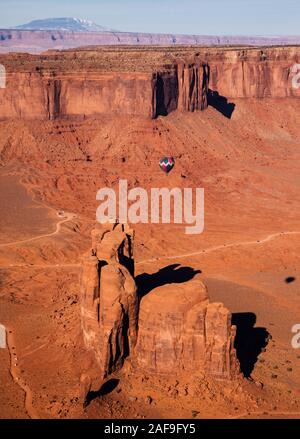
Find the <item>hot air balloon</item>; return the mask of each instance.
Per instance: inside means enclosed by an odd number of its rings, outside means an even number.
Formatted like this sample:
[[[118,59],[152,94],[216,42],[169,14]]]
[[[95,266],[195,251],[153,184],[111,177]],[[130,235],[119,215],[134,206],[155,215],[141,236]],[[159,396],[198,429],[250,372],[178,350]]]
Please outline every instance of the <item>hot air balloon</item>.
[[[159,163],[160,168],[167,174],[171,171],[175,164],[175,161],[173,157],[165,157],[161,159]]]

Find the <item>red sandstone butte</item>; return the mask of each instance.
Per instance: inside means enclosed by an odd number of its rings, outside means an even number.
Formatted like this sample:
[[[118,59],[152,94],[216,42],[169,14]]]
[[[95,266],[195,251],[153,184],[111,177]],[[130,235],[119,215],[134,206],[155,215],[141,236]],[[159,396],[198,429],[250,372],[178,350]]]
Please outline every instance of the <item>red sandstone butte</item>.
[[[51,52],[40,55],[10,54],[0,56],[0,63],[6,68],[6,88],[1,90],[0,99],[0,120],[17,119],[28,120],[81,119],[103,115],[131,115],[154,118],[167,115],[174,110],[185,111],[206,110],[211,92],[216,92],[229,99],[242,98],[265,98],[300,97],[300,90],[292,87],[292,66],[300,60],[299,47],[277,47],[264,49],[251,48],[237,49],[224,49],[187,48],[163,50],[157,48],[153,50],[124,48],[121,56],[115,49],[83,49],[75,51]]]
[[[173,284],[156,287],[141,299],[140,304],[133,273],[134,269],[133,248],[133,231],[127,227],[118,224],[105,230],[95,229],[92,233],[93,242],[91,251],[83,257],[81,284],[81,308],[82,330],[86,348],[94,353],[99,369],[98,376],[102,379],[121,368],[127,356],[131,360],[133,367],[137,367],[145,373],[164,374],[198,371],[217,379],[230,379],[238,375],[239,367],[234,347],[235,327],[231,325],[231,313],[220,303],[209,303],[206,286],[197,278],[181,284]],[[89,382],[87,370],[81,377],[82,384]]]
[[[231,378],[237,374],[238,366],[233,346],[235,334],[235,328],[231,326],[231,313],[220,303],[209,303],[206,286],[196,278],[185,283],[166,285],[158,287],[153,290],[141,300],[139,316],[139,326],[138,341],[135,351],[137,365],[147,373],[151,372],[168,374],[173,373],[179,374],[183,371],[194,373],[201,371],[216,378]]]

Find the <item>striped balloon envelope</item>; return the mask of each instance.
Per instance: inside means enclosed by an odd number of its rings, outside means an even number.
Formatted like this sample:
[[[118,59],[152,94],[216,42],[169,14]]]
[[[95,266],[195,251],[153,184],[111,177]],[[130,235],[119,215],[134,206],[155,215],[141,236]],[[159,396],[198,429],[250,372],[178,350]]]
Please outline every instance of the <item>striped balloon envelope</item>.
[[[175,161],[173,157],[165,157],[161,159],[159,163],[160,168],[167,174],[171,171],[175,164]]]

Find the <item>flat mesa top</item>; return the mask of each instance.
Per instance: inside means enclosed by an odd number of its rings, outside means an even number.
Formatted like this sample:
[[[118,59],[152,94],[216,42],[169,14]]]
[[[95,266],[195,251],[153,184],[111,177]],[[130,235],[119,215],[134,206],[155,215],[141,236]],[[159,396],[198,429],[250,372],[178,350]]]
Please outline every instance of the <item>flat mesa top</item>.
[[[196,46],[166,47],[128,46],[91,46],[77,49],[59,50],[50,50],[38,55],[23,53],[12,53],[0,55],[0,64],[4,64],[8,72],[22,71],[27,72],[50,73],[58,71],[63,72],[131,72],[150,73],[154,71],[162,71],[179,62],[189,63],[200,62],[207,62],[217,60],[227,62],[241,60],[261,61],[264,55],[263,61],[273,60],[282,61],[300,56],[300,46],[260,47],[208,47]]]
[[[149,307],[158,311],[156,312],[162,312],[166,311],[169,313],[178,311],[180,312],[188,310],[193,306],[199,304],[207,304],[208,300],[207,289],[200,279],[197,276],[185,282],[177,283],[171,283],[156,287],[141,299],[141,308],[145,310]]]

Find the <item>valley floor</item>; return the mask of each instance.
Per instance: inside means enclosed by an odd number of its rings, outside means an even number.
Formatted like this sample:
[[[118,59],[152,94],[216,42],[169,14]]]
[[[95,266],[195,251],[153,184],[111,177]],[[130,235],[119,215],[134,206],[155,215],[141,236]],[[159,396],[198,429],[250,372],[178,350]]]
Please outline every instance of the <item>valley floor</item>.
[[[292,326],[300,322],[299,262],[300,258],[299,186],[300,182],[300,126],[296,124],[297,100],[235,101],[236,108],[231,119],[227,119],[211,107],[207,111],[185,114],[174,113],[158,120],[123,117],[81,122],[53,121],[41,123],[38,130],[35,123],[0,122],[1,182],[0,211],[0,322],[12,331],[9,349],[0,349],[1,375],[0,417],[80,418],[121,417],[278,418],[300,417],[300,350],[292,347]],[[104,186],[117,187],[119,178],[127,178],[130,186],[153,187],[205,187],[205,231],[200,235],[184,235],[184,225],[136,225],[136,274],[155,273],[164,267],[166,275],[162,282],[171,283],[175,270],[186,266],[201,271],[201,277],[207,286],[211,301],[223,302],[232,312],[232,322],[237,325],[236,347],[242,370],[248,378],[232,383],[213,382],[203,378],[198,396],[188,376],[165,378],[146,376],[131,368],[130,361],[84,409],[79,403],[79,380],[81,364],[86,361],[80,330],[79,287],[80,257],[90,246],[90,232],[95,221],[96,191]],[[164,155],[173,155],[177,163],[168,177],[159,170],[158,161]],[[12,353],[17,355],[17,367],[10,362]],[[31,134],[19,136],[18,128]],[[24,155],[28,148],[33,153]]]

